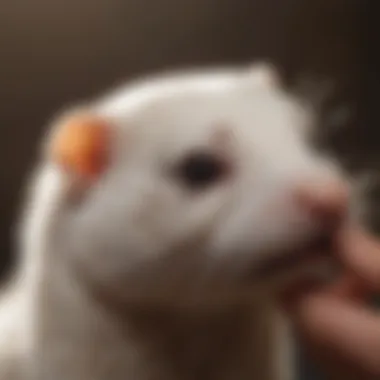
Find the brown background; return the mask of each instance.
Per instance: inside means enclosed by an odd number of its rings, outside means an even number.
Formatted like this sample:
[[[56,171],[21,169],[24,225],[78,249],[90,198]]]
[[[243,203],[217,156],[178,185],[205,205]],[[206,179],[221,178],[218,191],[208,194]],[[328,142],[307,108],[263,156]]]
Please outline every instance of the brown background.
[[[8,260],[11,244],[11,231],[26,173],[33,163],[37,142],[49,118],[57,109],[80,98],[90,96],[111,86],[117,81],[155,70],[193,64],[248,61],[258,57],[268,57],[279,63],[291,74],[306,69],[327,74],[336,78],[345,97],[350,97],[356,102],[361,99],[364,57],[363,52],[363,19],[367,4],[365,0],[96,0],[14,0],[1,3],[0,20],[1,31],[0,36],[1,57],[0,72],[0,248],[3,264]],[[361,139],[356,130],[345,135],[344,142]]]

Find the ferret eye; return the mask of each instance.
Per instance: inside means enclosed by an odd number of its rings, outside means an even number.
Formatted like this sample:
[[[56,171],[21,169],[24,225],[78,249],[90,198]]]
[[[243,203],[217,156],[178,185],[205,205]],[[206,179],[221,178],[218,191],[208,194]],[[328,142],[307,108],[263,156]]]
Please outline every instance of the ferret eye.
[[[226,171],[226,165],[217,157],[210,153],[198,152],[199,153],[194,153],[186,157],[181,163],[177,169],[177,175],[186,186],[188,188],[195,190],[202,189],[213,184],[222,178]]]

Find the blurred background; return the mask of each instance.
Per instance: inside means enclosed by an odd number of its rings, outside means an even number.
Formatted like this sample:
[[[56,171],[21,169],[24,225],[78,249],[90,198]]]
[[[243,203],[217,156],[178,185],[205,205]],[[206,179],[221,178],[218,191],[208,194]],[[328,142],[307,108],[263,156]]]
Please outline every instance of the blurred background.
[[[12,231],[27,173],[33,164],[37,149],[37,143],[52,115],[66,105],[101,92],[122,80],[127,80],[140,74],[182,66],[253,61],[257,59],[269,59],[281,66],[290,82],[301,73],[313,73],[334,79],[338,86],[334,102],[345,102],[354,111],[342,130],[328,141],[334,151],[354,168],[376,168],[380,156],[379,143],[377,99],[379,84],[379,59],[376,55],[377,36],[379,36],[379,2],[374,0],[119,0],[14,0],[1,2],[0,21],[1,28],[0,39],[1,53],[0,76],[0,229],[1,269],[4,274],[11,264]],[[302,364],[302,371],[308,371],[306,378],[313,379],[313,369]]]

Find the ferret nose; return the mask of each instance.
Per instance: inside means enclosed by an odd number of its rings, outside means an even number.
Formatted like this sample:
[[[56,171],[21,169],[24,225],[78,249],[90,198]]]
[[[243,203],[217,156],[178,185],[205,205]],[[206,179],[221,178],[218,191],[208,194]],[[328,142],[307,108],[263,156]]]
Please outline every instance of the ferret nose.
[[[319,222],[326,223],[339,223],[346,215],[348,211],[349,199],[349,193],[348,186],[342,181],[325,181],[314,185],[306,184],[299,186],[296,191],[297,200],[302,208],[304,210]]]

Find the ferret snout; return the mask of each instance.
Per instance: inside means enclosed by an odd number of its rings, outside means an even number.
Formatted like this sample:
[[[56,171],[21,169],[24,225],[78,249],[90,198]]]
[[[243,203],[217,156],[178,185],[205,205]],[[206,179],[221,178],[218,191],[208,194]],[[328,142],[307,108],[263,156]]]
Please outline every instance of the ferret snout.
[[[313,258],[330,257],[332,240],[335,231],[344,221],[348,212],[349,207],[349,190],[347,185],[343,181],[335,180],[318,181],[314,184],[306,183],[296,186],[292,195],[294,195],[294,205],[296,209],[296,213],[305,217],[305,228],[309,221],[313,231],[306,240],[289,248],[284,250],[282,254],[273,256],[269,255],[254,269],[254,276],[268,277],[272,278],[280,273],[287,273],[288,270],[303,268],[302,265],[308,263],[308,259]],[[294,233],[300,232],[302,236],[303,224],[298,224],[297,229]],[[311,270],[316,270],[316,274],[320,273],[318,265]],[[303,274],[307,272],[300,271]]]
[[[320,224],[324,227],[333,227],[340,224],[345,218],[348,212],[349,204],[349,192],[348,185],[343,181],[337,180],[322,181],[317,184],[304,184],[297,187],[294,193],[298,204],[316,223]]]

